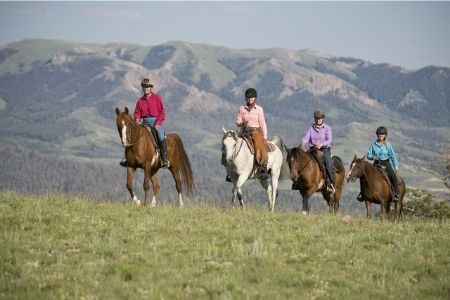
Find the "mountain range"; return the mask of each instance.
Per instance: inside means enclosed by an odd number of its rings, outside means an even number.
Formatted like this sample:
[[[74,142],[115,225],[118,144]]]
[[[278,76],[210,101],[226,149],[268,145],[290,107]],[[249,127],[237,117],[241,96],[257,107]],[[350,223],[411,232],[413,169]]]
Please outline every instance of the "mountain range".
[[[225,170],[220,164],[222,128],[234,129],[238,108],[244,104],[244,90],[253,86],[258,92],[257,102],[264,108],[270,138],[279,134],[288,147],[296,147],[307,128],[313,121],[313,110],[321,107],[326,113],[326,123],[332,126],[334,138],[333,154],[341,157],[347,169],[354,155],[364,156],[370,143],[374,141],[376,128],[381,125],[388,127],[388,137],[399,157],[401,174],[409,187],[424,189],[448,198],[448,190],[443,183],[444,168],[437,158],[450,143],[450,67],[429,66],[418,70],[409,70],[389,64],[375,64],[359,59],[335,56],[308,49],[299,50],[279,49],[235,49],[177,41],[151,46],[121,43],[93,44],[55,40],[29,39],[0,46],[0,189],[12,189],[23,192],[67,192],[119,199],[128,197],[125,186],[125,170],[117,164],[124,155],[115,124],[115,108],[134,110],[136,100],[141,94],[140,79],[148,73],[154,80],[154,91],[162,96],[167,116],[165,124],[166,131],[177,132],[182,137],[193,167],[199,199],[215,202],[229,201],[232,189],[225,181]],[[174,198],[175,189],[168,173],[162,170],[162,197]],[[246,195],[258,199],[265,195],[251,182]],[[298,194],[286,190],[281,193],[289,201],[298,201]],[[347,197],[354,197],[359,184],[349,184]],[[141,189],[142,175],[135,184],[137,189]]]

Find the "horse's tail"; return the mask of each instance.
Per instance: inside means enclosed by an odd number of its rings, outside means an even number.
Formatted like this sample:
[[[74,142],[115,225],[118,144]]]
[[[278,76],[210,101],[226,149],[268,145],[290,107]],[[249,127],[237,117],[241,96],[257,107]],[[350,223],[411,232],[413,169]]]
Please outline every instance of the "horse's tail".
[[[188,157],[186,152],[182,141],[178,134],[173,134],[174,140],[177,146],[178,150],[180,154],[180,170],[181,180],[183,184],[187,189],[189,196],[191,196],[195,194],[196,190],[195,184],[193,178],[193,174],[190,163],[189,157]]]
[[[334,167],[335,167],[337,172],[339,173],[343,172],[345,175],[345,168],[341,159],[339,156],[333,156],[333,161]]]
[[[284,145],[283,141],[281,137],[277,135],[274,138],[272,141],[280,150],[282,154],[283,160],[282,158],[282,163],[279,180],[288,179],[290,180],[290,175],[289,170],[286,163],[284,156]]]

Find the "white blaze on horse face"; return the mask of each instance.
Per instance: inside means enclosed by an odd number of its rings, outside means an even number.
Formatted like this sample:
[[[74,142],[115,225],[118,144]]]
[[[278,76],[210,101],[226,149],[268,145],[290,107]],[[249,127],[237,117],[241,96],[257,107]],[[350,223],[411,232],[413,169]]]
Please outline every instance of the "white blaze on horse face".
[[[122,142],[124,146],[127,146],[126,131],[126,124],[125,126],[124,122],[122,122],[123,126],[122,127],[122,132],[121,136],[122,138]]]

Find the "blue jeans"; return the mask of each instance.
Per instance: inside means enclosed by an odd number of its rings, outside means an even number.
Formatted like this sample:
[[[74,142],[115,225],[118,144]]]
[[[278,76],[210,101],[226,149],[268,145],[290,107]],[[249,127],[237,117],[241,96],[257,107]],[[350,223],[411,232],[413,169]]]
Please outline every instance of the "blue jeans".
[[[142,123],[146,125],[148,125],[152,127],[155,127],[156,119],[158,118],[154,117],[145,117],[147,118],[142,118]],[[163,141],[165,137],[165,131],[163,127],[161,125],[159,130],[155,128],[158,134],[158,137],[160,141]]]
[[[322,148],[321,151],[323,152],[326,170],[328,177],[333,185],[335,182],[335,176],[333,163],[332,161],[330,148]]]

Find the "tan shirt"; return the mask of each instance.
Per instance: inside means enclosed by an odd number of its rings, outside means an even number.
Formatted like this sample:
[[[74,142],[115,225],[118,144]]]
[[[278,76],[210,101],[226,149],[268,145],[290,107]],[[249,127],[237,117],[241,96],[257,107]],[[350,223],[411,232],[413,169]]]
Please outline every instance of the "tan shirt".
[[[260,127],[263,133],[265,139],[267,139],[267,128],[262,107],[258,106],[260,105],[256,105],[249,111],[248,112],[247,106],[241,106],[237,117],[236,123],[239,127],[243,125],[243,122],[247,122],[247,126],[255,128]]]

